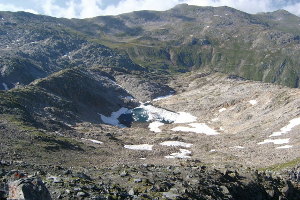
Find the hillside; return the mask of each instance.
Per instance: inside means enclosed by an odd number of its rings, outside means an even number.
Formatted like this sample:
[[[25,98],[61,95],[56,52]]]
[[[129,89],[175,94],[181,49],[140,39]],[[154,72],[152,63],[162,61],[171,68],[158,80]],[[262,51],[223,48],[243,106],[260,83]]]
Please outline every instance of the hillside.
[[[87,67],[97,66],[129,68],[136,70],[157,70],[164,73],[183,72],[204,68],[237,75],[248,79],[276,83],[292,87],[299,87],[299,64],[298,59],[299,33],[299,18],[285,11],[252,15],[227,7],[214,8],[210,7],[199,7],[182,4],[170,10],[162,12],[150,11],[141,11],[115,16],[106,16],[87,19],[60,19],[20,12],[19,13],[1,12],[1,80],[11,89],[15,84],[27,84],[36,78],[40,78],[62,69],[80,65]],[[134,64],[129,58],[141,66]]]
[[[33,199],[92,199],[288,199],[299,199],[300,140],[299,135],[300,120],[299,63],[300,31],[300,18],[283,10],[252,15],[227,7],[199,7],[182,4],[166,11],[142,11],[113,16],[102,16],[86,19],[63,19],[21,12],[0,12],[0,199],[17,199],[24,193],[13,192],[19,187],[30,188],[29,196],[39,192]]]

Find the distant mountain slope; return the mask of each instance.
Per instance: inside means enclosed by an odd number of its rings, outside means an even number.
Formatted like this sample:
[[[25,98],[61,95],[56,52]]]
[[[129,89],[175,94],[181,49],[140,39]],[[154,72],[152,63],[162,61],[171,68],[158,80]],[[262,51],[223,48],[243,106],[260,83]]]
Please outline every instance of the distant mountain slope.
[[[115,83],[108,74],[100,71],[93,71],[81,69],[66,69],[43,79],[39,79],[26,87],[5,92],[0,95],[1,103],[0,108],[2,113],[18,115],[31,120],[28,122],[39,122],[51,126],[51,124],[55,127],[56,122],[67,123],[71,123],[83,121],[100,122],[100,117],[98,113],[109,114],[113,111],[118,110],[122,106],[130,106],[130,102],[126,101],[125,97],[130,96],[126,91]]]
[[[249,79],[282,84],[292,87],[299,87],[299,76],[300,72],[299,53],[298,49],[300,45],[300,18],[285,11],[281,10],[270,13],[263,13],[252,15],[227,7],[200,7],[181,4],[167,11],[160,12],[154,11],[141,11],[115,16],[104,16],[87,19],[60,19],[21,12],[16,13],[6,12],[0,12],[0,36],[1,54],[0,65],[1,73],[0,80],[2,89],[13,87],[17,84],[27,84],[38,78],[44,77],[59,70],[76,66],[102,66],[119,67],[131,70],[144,70],[138,64],[150,70],[154,69],[165,73],[190,71],[195,69],[206,68],[240,76]]]
[[[299,50],[300,36],[299,22],[300,18],[285,11],[279,11],[271,13],[252,15],[227,7],[217,7],[219,8],[190,6],[183,4],[165,12],[145,11],[134,12],[113,17],[113,16],[98,17],[88,20],[91,22],[99,25],[100,29],[106,34],[100,36],[100,40],[108,46],[124,49],[136,63],[149,68],[154,68],[165,71],[178,71],[183,72],[201,68],[208,68],[226,73],[235,74],[243,77],[249,79],[282,84],[292,87],[299,87]],[[280,17],[281,21],[277,21]]]
[[[143,70],[143,68],[133,63],[126,55],[113,50],[98,43],[90,41],[79,32],[71,29],[63,24],[69,21],[64,19],[59,19],[43,16],[37,16],[32,14],[21,12],[17,13],[1,12],[0,17],[0,72],[1,70],[0,83],[5,83],[9,89],[18,84],[27,84],[38,78],[42,78],[52,73],[63,69],[80,66],[87,67],[101,66],[110,67],[122,68],[130,70]],[[0,89],[6,89],[4,87]]]

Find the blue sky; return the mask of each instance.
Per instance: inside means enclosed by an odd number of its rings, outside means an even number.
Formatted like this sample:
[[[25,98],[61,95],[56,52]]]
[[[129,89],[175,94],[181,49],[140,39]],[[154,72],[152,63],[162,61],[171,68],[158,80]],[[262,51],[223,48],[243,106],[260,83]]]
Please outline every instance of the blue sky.
[[[57,17],[74,18],[85,18],[103,15],[113,15],[140,10],[166,10],[171,8],[180,3],[187,3],[191,5],[208,6],[221,6],[226,5],[249,13],[266,12],[273,11],[279,9],[283,9],[300,16],[300,0],[0,0],[0,10],[5,11],[24,11]]]

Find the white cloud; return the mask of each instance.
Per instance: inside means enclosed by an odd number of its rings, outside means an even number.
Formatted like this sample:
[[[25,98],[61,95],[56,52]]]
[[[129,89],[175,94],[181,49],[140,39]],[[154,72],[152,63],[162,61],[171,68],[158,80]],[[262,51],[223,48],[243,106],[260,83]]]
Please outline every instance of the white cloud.
[[[62,7],[56,4],[55,1],[56,0],[45,0],[42,5],[43,13],[50,16],[61,17],[69,18],[73,18],[77,17],[76,10],[76,6],[77,8],[76,2],[73,0],[66,2],[66,7]]]
[[[100,7],[102,2],[102,0],[81,0],[80,7],[80,18],[85,18],[97,16],[101,15],[102,11]]]
[[[34,14],[38,14],[38,12],[32,9],[27,9],[20,7],[10,4],[1,4],[0,2],[0,10],[3,11],[14,11],[12,12],[20,11],[24,11],[29,12]]]
[[[104,15],[113,15],[130,12],[138,10],[154,10],[161,11],[169,9],[178,4],[182,1],[178,0],[171,0],[165,1],[167,0],[162,1],[152,0],[122,0],[115,6],[108,6],[106,9],[102,10]]]
[[[159,1],[155,0],[121,0],[116,4],[112,4],[106,7],[103,6],[108,4],[105,1],[109,2],[111,0],[65,0],[67,1],[49,0],[40,1],[36,0],[31,0],[31,2],[36,1],[35,9],[39,9],[36,6],[40,7],[39,13],[41,13],[52,16],[70,18],[85,18],[103,15],[115,15],[140,10],[156,10],[160,11],[169,9],[180,3],[187,3],[191,5],[206,6],[228,6],[247,12],[252,13],[273,11],[281,8],[289,11],[297,15],[300,15],[300,5],[299,1],[289,0],[163,0]],[[0,3],[0,10],[20,11],[21,10],[33,13],[38,13],[34,10],[16,6],[11,3],[7,4]]]
[[[160,10],[160,11],[169,9],[182,2],[182,0],[172,0],[162,1],[158,3],[157,0],[122,0],[116,5],[111,5],[105,8],[102,8],[103,0],[79,0],[81,1],[71,0],[67,1],[66,7],[59,6],[54,0],[45,0],[42,6],[44,14],[57,17],[74,18],[74,17],[81,18],[86,18],[98,16],[103,15],[115,15],[134,11],[141,10]]]
[[[284,9],[286,9],[291,12],[300,15],[300,3],[296,3],[293,1],[275,0],[166,0],[162,1],[152,0],[121,0],[118,4],[109,6],[105,8],[102,8],[103,2],[105,0],[80,0],[80,3],[76,3],[75,0],[69,0],[67,4],[69,6],[66,8],[60,7],[54,4],[54,0],[46,0],[45,9],[44,10],[46,14],[54,16],[71,18],[72,17],[85,18],[97,16],[102,15],[114,15],[140,10],[156,10],[161,11],[169,9],[180,3],[186,3],[190,5],[207,6],[227,6],[235,8],[249,13],[266,12],[277,10],[277,6],[281,5],[281,6],[285,5]]]
[[[296,15],[300,16],[300,3],[295,3],[297,4],[285,6],[286,7],[282,8]]]

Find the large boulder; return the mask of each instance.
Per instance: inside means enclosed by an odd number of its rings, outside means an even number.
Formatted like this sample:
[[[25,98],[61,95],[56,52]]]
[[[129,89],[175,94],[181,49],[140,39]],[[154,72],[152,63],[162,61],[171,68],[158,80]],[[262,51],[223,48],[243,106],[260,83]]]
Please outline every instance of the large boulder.
[[[51,200],[51,198],[50,194],[48,190],[40,179],[34,178],[24,178],[17,180],[8,183],[9,190],[8,199],[15,199],[34,200]]]

